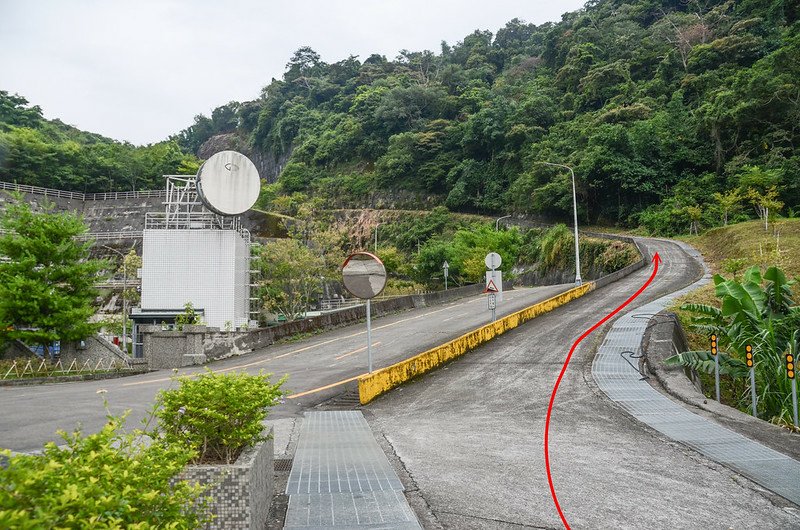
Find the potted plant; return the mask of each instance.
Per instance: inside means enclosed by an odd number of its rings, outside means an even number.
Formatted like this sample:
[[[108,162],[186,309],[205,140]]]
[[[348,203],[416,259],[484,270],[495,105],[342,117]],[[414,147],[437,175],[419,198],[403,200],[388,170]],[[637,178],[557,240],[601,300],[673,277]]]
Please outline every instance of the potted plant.
[[[160,391],[156,400],[157,436],[170,445],[189,447],[197,452],[179,478],[211,487],[206,493],[212,498],[211,511],[214,518],[207,528],[244,529],[265,528],[273,491],[273,444],[271,430],[265,431],[263,423],[270,408],[281,400],[284,378],[274,384],[270,382],[270,374],[216,373],[208,369],[204,374],[178,377],[179,387]]]

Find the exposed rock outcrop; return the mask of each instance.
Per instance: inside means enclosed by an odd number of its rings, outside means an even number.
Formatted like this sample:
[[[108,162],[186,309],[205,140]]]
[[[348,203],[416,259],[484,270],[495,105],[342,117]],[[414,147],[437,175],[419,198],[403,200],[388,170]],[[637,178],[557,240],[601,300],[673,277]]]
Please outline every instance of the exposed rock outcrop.
[[[205,160],[214,154],[226,150],[234,150],[240,152],[252,160],[259,172],[260,177],[270,183],[276,182],[281,170],[291,155],[291,150],[277,157],[270,153],[264,153],[252,147],[247,139],[236,133],[228,133],[210,137],[199,149],[197,155],[201,159]]]

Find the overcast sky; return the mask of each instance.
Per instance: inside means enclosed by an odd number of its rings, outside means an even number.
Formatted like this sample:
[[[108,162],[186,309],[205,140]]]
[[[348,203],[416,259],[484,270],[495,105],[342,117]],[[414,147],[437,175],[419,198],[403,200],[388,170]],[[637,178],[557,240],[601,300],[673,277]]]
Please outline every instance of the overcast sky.
[[[393,59],[401,48],[416,51],[427,49],[439,52],[442,39],[452,44],[478,28],[494,32],[514,17],[538,24],[560,20],[562,13],[582,7],[584,1],[503,0],[310,0],[302,1],[240,0],[236,1],[208,0],[185,1],[171,0],[0,0],[0,89],[19,94],[42,107],[46,118],[59,118],[82,129],[138,144],[157,142],[191,124],[196,114],[204,113],[231,100],[252,100],[273,77],[280,78],[293,51],[304,44],[313,47],[329,64],[355,54],[363,59],[376,52]]]

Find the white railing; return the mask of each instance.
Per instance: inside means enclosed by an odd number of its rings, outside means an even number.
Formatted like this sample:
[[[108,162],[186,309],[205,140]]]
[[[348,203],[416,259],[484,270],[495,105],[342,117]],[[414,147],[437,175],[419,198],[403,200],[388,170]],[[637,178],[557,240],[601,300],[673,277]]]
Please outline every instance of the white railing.
[[[162,198],[166,197],[166,190],[142,190],[140,191],[110,192],[85,194],[85,200],[90,200],[94,201],[101,200],[119,200],[145,198]]]
[[[80,192],[75,192],[59,190],[35,186],[4,182],[0,181],[0,189],[18,191],[18,192],[36,194],[47,196],[70,199],[85,200],[85,194]]]
[[[87,360],[80,365],[75,358],[66,368],[59,359],[54,365],[45,360],[35,359],[27,360],[14,360],[8,369],[2,370],[2,380],[11,379],[19,379],[37,377],[49,377],[69,375],[79,375],[100,372],[127,371],[134,369],[129,361],[107,359],[101,359],[95,362]]]
[[[97,232],[86,233],[76,237],[76,239],[84,241],[90,240],[99,241],[103,241],[127,239],[142,239],[142,231],[136,231],[132,230],[130,231]]]
[[[149,190],[116,192],[86,193],[61,190],[0,181],[0,189],[16,191],[24,193],[43,195],[47,197],[51,197],[71,199],[86,201],[135,199],[142,198],[161,198],[166,197],[166,190]]]

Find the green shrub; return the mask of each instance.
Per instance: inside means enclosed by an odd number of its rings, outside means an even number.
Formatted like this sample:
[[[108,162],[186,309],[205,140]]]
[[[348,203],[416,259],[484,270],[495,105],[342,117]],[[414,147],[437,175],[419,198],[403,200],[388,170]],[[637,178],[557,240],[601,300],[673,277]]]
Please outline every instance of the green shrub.
[[[187,302],[184,307],[184,312],[177,315],[175,319],[176,328],[178,331],[182,331],[185,325],[195,325],[201,323],[200,315],[196,312],[191,302]]]
[[[49,442],[40,455],[12,455],[8,450],[0,453],[8,459],[6,469],[0,468],[0,528],[30,529],[53,528],[168,528],[183,529],[198,528],[208,520],[208,499],[202,496],[206,487],[172,479],[194,455],[194,451],[186,446],[166,444],[156,438],[149,444],[142,443],[141,433],[121,434],[125,416],[109,418],[108,422],[97,434],[83,435],[79,430],[69,434],[61,432],[67,447],[61,448]]]
[[[264,439],[262,435],[263,427],[262,421],[266,418],[269,408],[278,402],[283,393],[280,387],[285,381],[285,377],[273,385],[269,381],[270,374],[261,372],[257,375],[242,373],[217,374],[208,369],[206,373],[193,377],[184,376],[176,378],[180,383],[179,388],[159,391],[156,401],[157,432],[169,443],[193,448],[197,453],[192,463],[233,463],[244,449]]]

